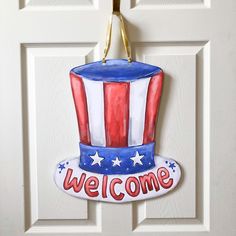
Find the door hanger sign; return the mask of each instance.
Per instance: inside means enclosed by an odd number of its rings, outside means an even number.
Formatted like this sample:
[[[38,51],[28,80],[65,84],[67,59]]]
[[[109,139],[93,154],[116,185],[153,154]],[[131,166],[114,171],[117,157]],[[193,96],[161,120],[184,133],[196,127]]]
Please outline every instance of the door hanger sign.
[[[147,199],[157,197],[167,193],[175,188],[180,179],[181,173],[180,167],[175,160],[155,155],[155,129],[160,103],[164,74],[161,68],[132,60],[128,41],[124,26],[124,22],[121,14],[117,14],[121,22],[121,33],[128,59],[117,59],[105,60],[110,44],[112,17],[108,29],[108,37],[103,60],[76,67],[70,71],[70,80],[77,118],[80,137],[79,150],[80,148],[80,156],[73,159],[62,161],[57,165],[54,175],[55,184],[64,192],[79,198],[99,201],[119,203]]]

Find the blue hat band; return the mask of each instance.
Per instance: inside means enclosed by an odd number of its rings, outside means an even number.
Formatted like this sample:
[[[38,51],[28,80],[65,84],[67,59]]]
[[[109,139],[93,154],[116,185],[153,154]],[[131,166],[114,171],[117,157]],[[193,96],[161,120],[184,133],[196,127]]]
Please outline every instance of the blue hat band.
[[[154,167],[155,167],[154,156],[154,149],[155,143],[153,142],[148,144],[136,146],[117,148],[108,147],[92,146],[85,145],[80,142],[80,160],[79,167],[84,170],[91,172],[102,174],[110,175],[115,174],[132,174],[145,171]]]

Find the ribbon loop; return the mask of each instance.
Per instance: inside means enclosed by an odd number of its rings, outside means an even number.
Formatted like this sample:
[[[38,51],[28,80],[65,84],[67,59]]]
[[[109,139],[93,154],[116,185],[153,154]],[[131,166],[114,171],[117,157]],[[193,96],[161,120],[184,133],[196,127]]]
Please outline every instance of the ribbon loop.
[[[104,63],[106,62],[106,58],[110,48],[111,42],[112,31],[113,15],[115,15],[119,18],[120,22],[120,26],[121,34],[122,39],[125,50],[126,53],[128,58],[128,62],[130,62],[132,61],[131,54],[131,49],[127,34],[125,27],[125,25],[123,17],[119,11],[113,11],[112,15],[110,17],[108,25],[106,40],[106,45],[104,49],[104,52],[102,62]]]

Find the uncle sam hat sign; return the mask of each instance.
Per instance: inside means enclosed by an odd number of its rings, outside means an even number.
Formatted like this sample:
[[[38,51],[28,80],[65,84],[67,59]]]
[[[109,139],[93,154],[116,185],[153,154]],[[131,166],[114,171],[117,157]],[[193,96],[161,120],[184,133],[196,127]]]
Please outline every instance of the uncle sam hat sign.
[[[132,61],[128,52],[128,60],[120,59],[104,60],[109,47],[108,45],[103,61],[98,61],[73,68],[70,72],[71,84],[78,124],[80,139],[79,147],[80,153],[77,158],[60,162],[57,166],[54,177],[55,183],[61,190],[70,195],[85,199],[119,203],[151,198],[163,195],[175,188],[180,179],[181,173],[179,165],[174,160],[155,155],[155,129],[160,103],[164,75],[162,70],[158,67],[140,62]],[[126,35],[124,30],[121,26],[123,40]],[[121,15],[119,15],[122,27],[124,22]],[[130,50],[126,47],[126,52]]]

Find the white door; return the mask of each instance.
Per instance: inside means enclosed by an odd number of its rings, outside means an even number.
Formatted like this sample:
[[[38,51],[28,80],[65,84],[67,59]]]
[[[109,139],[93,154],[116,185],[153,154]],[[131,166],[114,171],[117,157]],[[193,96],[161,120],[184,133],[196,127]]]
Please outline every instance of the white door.
[[[182,181],[175,191],[163,197],[134,203],[118,204],[99,203],[74,198],[60,191],[53,182],[54,168],[59,161],[78,155],[78,135],[76,119],[68,74],[69,70],[74,66],[101,59],[105,38],[107,21],[112,9],[112,1],[106,0],[2,0],[0,10],[0,167],[0,236],[43,235],[84,235],[143,235],[192,235],[231,236],[236,235],[235,221],[236,219],[235,162],[236,114],[235,67],[236,55],[236,2],[232,0],[122,0],[121,10],[127,21],[128,34],[132,45],[132,52],[135,59],[162,67],[166,74],[156,138],[157,145],[156,152],[163,156],[172,157],[181,164],[183,172]],[[120,50],[119,31],[115,20],[113,43],[109,58],[125,56]]]

